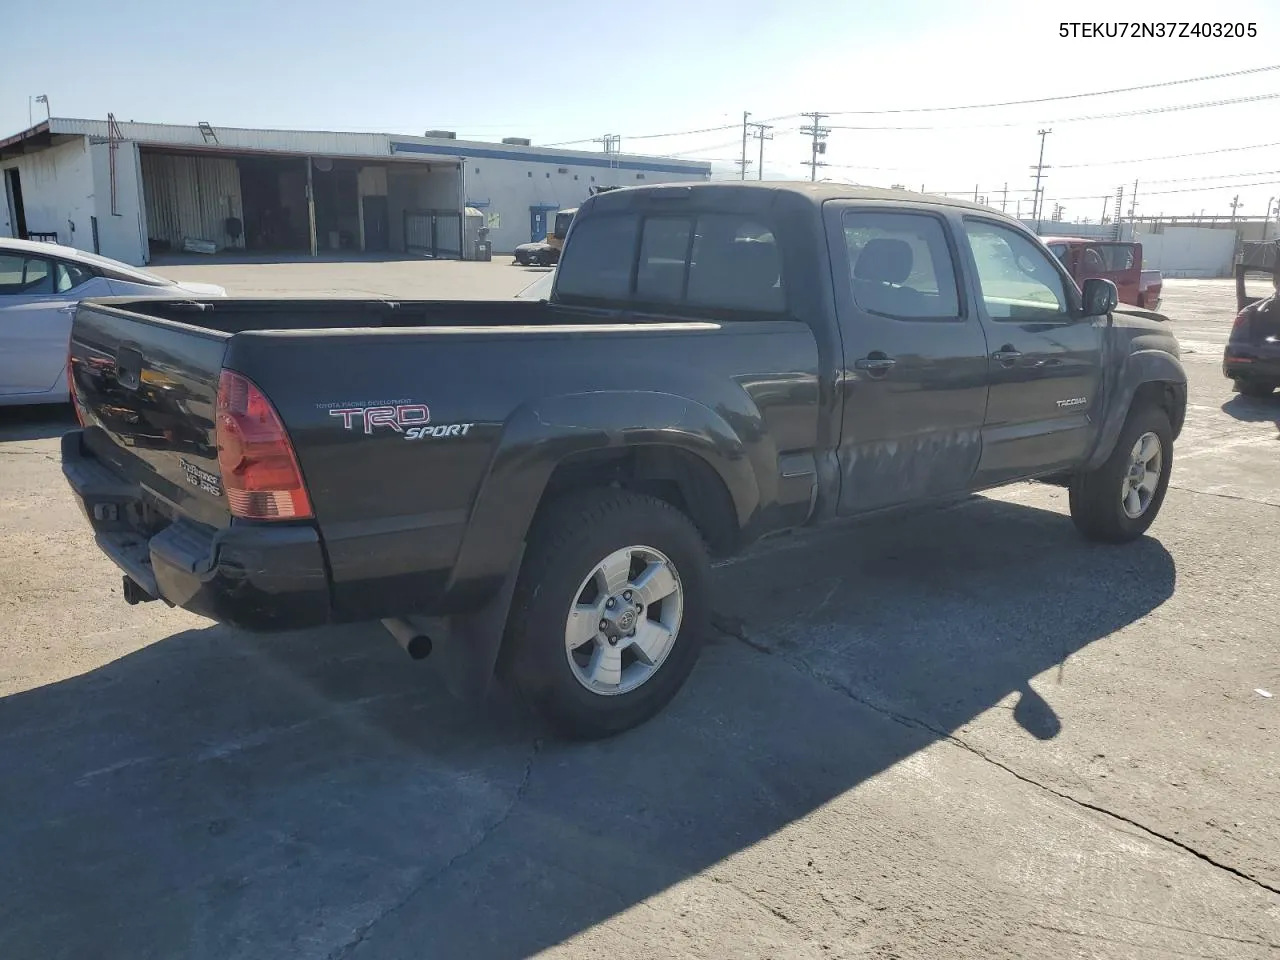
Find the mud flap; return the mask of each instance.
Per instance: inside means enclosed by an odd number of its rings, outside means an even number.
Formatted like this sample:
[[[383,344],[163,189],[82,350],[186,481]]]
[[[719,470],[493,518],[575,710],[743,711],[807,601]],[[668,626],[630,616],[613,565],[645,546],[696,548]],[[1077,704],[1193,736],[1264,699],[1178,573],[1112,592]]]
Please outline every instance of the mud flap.
[[[449,692],[460,701],[474,702],[484,698],[493,679],[509,610],[525,548],[523,542],[499,590],[485,606],[472,613],[439,618],[413,617],[413,621],[422,623],[435,645],[431,659],[442,674]]]

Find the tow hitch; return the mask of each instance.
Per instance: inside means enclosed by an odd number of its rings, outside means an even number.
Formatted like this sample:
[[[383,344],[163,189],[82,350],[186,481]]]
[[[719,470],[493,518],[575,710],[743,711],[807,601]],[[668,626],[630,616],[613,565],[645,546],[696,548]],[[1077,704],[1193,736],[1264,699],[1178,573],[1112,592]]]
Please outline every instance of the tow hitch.
[[[130,605],[136,605],[139,603],[155,601],[157,598],[147,592],[134,580],[130,576],[124,575],[122,587],[124,600]]]

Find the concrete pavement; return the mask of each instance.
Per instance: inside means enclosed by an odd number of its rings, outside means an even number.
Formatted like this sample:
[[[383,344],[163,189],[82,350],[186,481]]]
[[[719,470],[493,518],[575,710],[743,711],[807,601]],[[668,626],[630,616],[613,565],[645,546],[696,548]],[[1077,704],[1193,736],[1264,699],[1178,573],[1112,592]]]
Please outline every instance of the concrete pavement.
[[[664,715],[642,728],[602,744],[550,742],[501,694],[481,710],[451,702],[429,667],[412,663],[379,627],[347,627],[264,637],[240,633],[173,609],[122,604],[118,573],[97,551],[60,480],[56,437],[68,424],[57,415],[0,413],[0,924],[0,958],[200,958],[619,957],[1270,957],[1280,952],[1280,625],[1274,601],[1280,568],[1280,403],[1239,399],[1216,368],[1233,311],[1229,283],[1169,280],[1166,307],[1186,344],[1192,403],[1163,512],[1146,539],[1123,549],[1084,544],[1072,530],[1062,489],[1029,483],[944,508],[779,538],[716,570],[720,627],[689,684]],[[243,266],[233,292],[356,289],[401,296],[510,295],[526,271],[493,264],[423,264],[390,278],[364,264],[306,274]]]

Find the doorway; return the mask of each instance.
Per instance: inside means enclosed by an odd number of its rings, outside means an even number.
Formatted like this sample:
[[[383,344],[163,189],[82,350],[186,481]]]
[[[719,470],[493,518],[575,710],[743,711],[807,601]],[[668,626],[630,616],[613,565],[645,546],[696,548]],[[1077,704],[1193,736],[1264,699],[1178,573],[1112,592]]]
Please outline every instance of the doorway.
[[[548,228],[548,213],[547,209],[540,207],[530,207],[530,214],[531,219],[530,238],[531,242],[540,242],[546,239]]]
[[[362,200],[364,236],[365,240],[365,250],[369,252],[386,252],[389,248],[389,215],[388,198],[384,195],[366,195]]]
[[[10,219],[16,238],[26,240],[29,236],[25,216],[25,210],[23,201],[19,169],[11,168],[5,171],[5,183]]]

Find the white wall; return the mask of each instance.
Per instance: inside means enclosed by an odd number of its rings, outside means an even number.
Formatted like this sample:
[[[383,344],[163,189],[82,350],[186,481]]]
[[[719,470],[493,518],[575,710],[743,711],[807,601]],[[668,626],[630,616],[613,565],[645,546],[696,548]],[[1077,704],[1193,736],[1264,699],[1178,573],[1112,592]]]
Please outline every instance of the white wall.
[[[1231,275],[1237,236],[1235,230],[1222,230],[1204,227],[1161,225],[1159,233],[1146,233],[1140,227],[1135,239],[1143,244],[1143,266],[1148,269],[1159,269],[1165,277],[1223,277]]]
[[[99,251],[102,255],[135,265],[142,265],[149,259],[143,206],[140,159],[137,144],[123,141],[116,148],[116,215],[112,213],[111,195],[110,148],[107,143],[93,143],[90,147],[98,224]],[[92,249],[92,236],[84,247]]]
[[[87,138],[79,138],[70,142],[0,163],[0,169],[18,168],[19,172],[27,229],[36,232],[56,232],[60,243],[93,252],[91,219],[96,213],[94,176]],[[6,235],[16,235],[16,224],[9,223],[8,201],[0,205],[0,215],[4,218]]]
[[[540,163],[495,159],[475,159],[465,161],[464,179],[467,204],[479,207],[488,217],[491,227],[489,237],[496,252],[509,253],[518,245],[530,241],[531,206],[553,203],[558,210],[577,207],[588,197],[591,186],[636,186],[678,181],[700,182],[706,179],[701,173],[680,174],[616,169],[593,166],[555,163]],[[548,213],[548,230],[554,223],[554,210]],[[501,224],[494,229],[491,222],[495,213]]]

